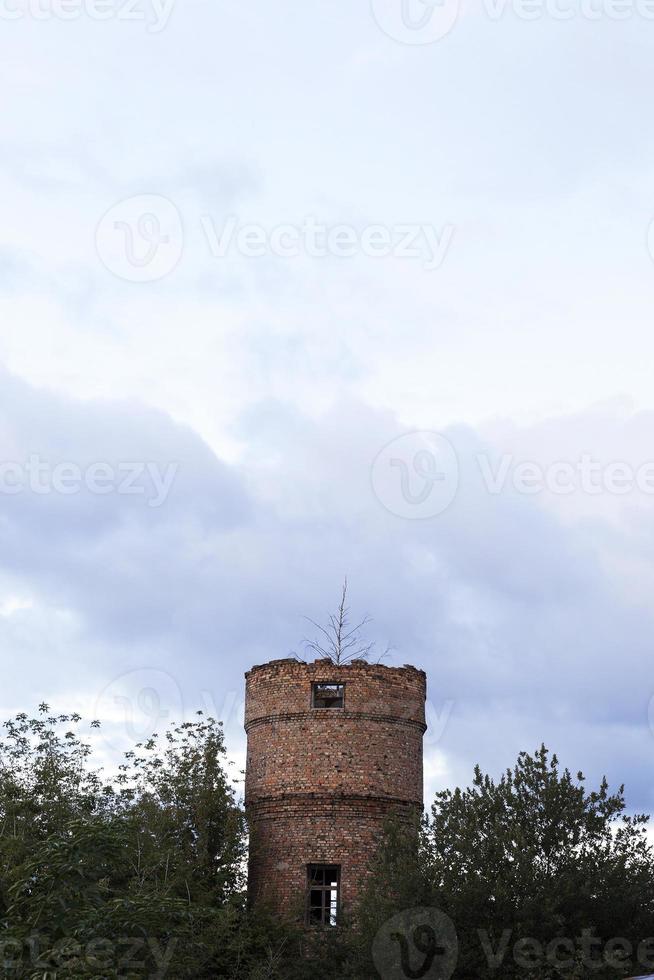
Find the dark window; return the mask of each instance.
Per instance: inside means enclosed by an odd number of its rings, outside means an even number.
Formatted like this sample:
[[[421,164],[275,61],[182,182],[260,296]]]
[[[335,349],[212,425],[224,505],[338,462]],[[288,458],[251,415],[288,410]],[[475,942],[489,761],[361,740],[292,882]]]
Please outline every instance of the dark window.
[[[331,709],[344,707],[344,685],[335,683],[313,683],[313,689],[312,706],[315,708],[327,708]]]
[[[308,894],[307,908],[307,921],[311,925],[336,926],[338,921],[340,894],[340,867],[336,865],[309,865],[307,890]]]

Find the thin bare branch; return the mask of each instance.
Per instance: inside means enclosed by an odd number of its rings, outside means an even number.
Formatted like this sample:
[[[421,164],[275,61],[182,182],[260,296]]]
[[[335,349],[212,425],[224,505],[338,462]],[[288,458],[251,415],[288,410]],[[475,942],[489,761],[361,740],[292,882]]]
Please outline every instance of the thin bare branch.
[[[367,615],[354,626],[350,625],[350,609],[347,603],[348,583],[345,577],[337,612],[329,614],[327,625],[322,625],[307,617],[307,621],[317,630],[317,635],[312,639],[305,637],[303,641],[305,651],[321,659],[327,659],[336,665],[342,665],[357,660],[370,660],[376,647],[376,643],[365,639],[362,634],[365,629],[372,621]],[[388,646],[375,662],[380,662],[391,651]],[[307,661],[295,654],[297,660],[304,662]]]

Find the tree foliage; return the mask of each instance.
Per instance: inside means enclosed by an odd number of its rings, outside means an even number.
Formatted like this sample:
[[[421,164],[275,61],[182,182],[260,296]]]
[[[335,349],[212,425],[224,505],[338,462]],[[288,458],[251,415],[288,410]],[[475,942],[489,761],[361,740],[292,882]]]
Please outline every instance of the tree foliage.
[[[562,770],[556,757],[542,747],[534,754],[521,753],[515,766],[496,781],[476,767],[471,787],[438,793],[427,820],[411,834],[393,826],[380,855],[370,891],[364,904],[361,976],[375,976],[368,953],[375,930],[397,910],[419,906],[437,908],[448,915],[458,932],[459,950],[456,978],[504,977],[625,977],[654,970],[654,860],[646,835],[647,816],[627,816],[623,786],[613,794],[604,779],[598,789],[587,791],[583,775]]]
[[[0,972],[3,977],[48,980],[106,980],[151,977],[202,980],[364,980],[378,976],[373,953],[377,937],[400,910],[438,909],[452,920],[460,941],[455,978],[624,977],[654,969],[654,928],[654,861],[646,836],[647,818],[626,815],[623,789],[611,794],[606,782],[589,792],[580,773],[574,779],[545,748],[520,758],[497,782],[477,769],[471,787],[438,793],[428,816],[412,825],[390,824],[356,920],[336,930],[312,931],[246,908],[244,873],[247,837],[244,816],[229,781],[222,725],[199,712],[194,721],[175,725],[129,751],[112,781],[93,768],[91,746],[84,740],[80,715],[54,714],[43,704],[35,719],[21,713],[6,723],[0,743]],[[389,941],[410,947],[414,937],[391,929]]]
[[[129,751],[113,783],[90,767],[91,747],[80,736],[80,715],[55,715],[43,704],[36,719],[21,713],[7,723],[0,747],[0,954],[2,976],[46,980],[155,976],[248,978],[277,976],[275,962],[298,937],[279,925],[253,917],[246,911],[243,894],[246,837],[243,816],[226,774],[222,725],[199,713],[195,721],[180,724]]]

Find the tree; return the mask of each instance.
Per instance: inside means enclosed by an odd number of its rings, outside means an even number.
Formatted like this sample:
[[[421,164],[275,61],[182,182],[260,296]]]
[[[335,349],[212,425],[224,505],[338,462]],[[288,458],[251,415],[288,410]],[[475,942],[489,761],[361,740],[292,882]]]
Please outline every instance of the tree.
[[[113,784],[91,768],[91,747],[80,737],[80,715],[54,715],[43,704],[36,719],[21,714],[7,722],[0,746],[0,960],[3,976],[47,979],[150,976],[254,978],[273,950],[284,949],[290,938],[281,928],[265,927],[245,910],[243,861],[246,843],[243,815],[226,775],[224,738],[220,724],[199,714],[195,721],[175,726],[128,753]]]
[[[319,658],[331,660],[334,665],[342,666],[355,660],[368,660],[376,647],[375,641],[366,641],[362,633],[372,620],[367,615],[353,627],[350,622],[350,608],[347,603],[348,582],[346,577],[342,587],[340,602],[336,613],[330,614],[326,626],[321,625],[310,619],[307,620],[319,631],[319,636],[311,640],[304,638],[305,649]],[[379,659],[382,659],[389,651],[388,647]]]
[[[194,721],[173,726],[129,751],[114,781],[92,768],[92,749],[82,738],[80,715],[54,714],[43,704],[36,719],[21,713],[6,723],[0,743],[0,972],[16,980],[132,980],[146,976],[179,980],[370,980],[379,976],[375,963],[379,935],[412,966],[406,976],[427,976],[420,963],[432,963],[444,939],[411,910],[436,909],[451,919],[459,940],[455,979],[625,977],[654,968],[654,917],[654,858],[646,837],[647,817],[627,816],[623,788],[611,794],[606,782],[588,792],[582,775],[573,778],[543,746],[533,756],[523,753],[498,782],[476,769],[471,787],[438,793],[428,817],[414,823],[390,822],[357,917],[346,929],[310,932],[247,909],[244,890],[245,825],[227,775],[222,725],[199,712]]]
[[[448,915],[457,929],[459,944],[457,978],[510,977],[625,977],[654,967],[654,940],[648,946],[643,942],[654,936],[654,858],[646,836],[647,816],[627,816],[623,787],[611,794],[605,779],[597,790],[586,791],[584,776],[560,769],[558,760],[542,747],[533,755],[521,753],[514,768],[495,781],[477,767],[470,788],[438,792],[429,818],[414,836],[390,837],[382,849],[374,879],[374,892],[365,899],[362,917],[366,934],[363,949],[370,948],[375,929],[397,909],[421,905],[437,908]]]

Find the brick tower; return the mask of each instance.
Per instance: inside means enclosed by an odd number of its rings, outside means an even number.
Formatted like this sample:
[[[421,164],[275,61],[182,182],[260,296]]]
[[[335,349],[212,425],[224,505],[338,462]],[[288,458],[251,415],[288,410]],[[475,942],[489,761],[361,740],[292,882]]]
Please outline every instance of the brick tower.
[[[278,660],[254,668],[246,674],[245,728],[247,733],[246,808],[251,831],[249,885],[251,901],[264,901],[280,914],[303,915],[309,924],[334,925],[342,912],[352,911],[381,837],[385,819],[393,814],[406,817],[423,809],[422,741],[425,730],[426,678],[424,672],[411,667],[393,668],[360,661],[337,667],[329,659],[307,664],[292,660]]]

